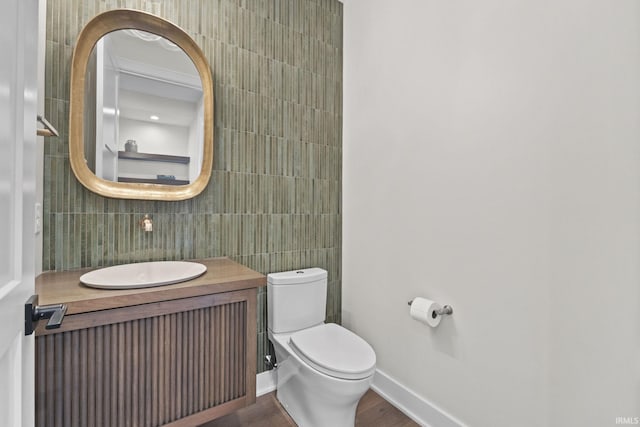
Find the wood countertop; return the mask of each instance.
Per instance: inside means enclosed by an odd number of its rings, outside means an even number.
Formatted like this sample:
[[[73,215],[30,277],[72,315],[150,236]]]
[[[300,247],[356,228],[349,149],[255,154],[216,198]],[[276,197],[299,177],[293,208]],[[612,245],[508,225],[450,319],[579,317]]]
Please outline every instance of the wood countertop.
[[[90,288],[80,282],[80,277],[85,273],[96,269],[96,268],[59,272],[45,272],[36,277],[36,292],[39,296],[39,305],[67,303],[67,315],[75,314],[163,301],[260,287],[266,285],[266,276],[224,257],[199,260],[191,260],[206,265],[207,270],[203,275],[188,281],[170,285],[146,288],[122,290],[110,290]]]

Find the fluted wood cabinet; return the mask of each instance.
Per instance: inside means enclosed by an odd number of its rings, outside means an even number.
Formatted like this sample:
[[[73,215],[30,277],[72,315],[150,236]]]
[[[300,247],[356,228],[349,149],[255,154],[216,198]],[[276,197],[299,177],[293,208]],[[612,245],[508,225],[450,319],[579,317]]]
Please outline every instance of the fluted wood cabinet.
[[[80,298],[69,304],[69,311],[60,329],[46,330],[41,323],[36,331],[36,426],[48,427],[123,426],[196,426],[255,402],[256,356],[256,287],[264,285],[264,276],[226,259],[209,260],[208,272],[189,286],[185,283],[147,290],[113,291],[78,289],[103,297],[129,300],[131,304],[96,310],[100,305],[113,306],[110,300],[99,301]],[[232,267],[235,274],[222,281],[215,279],[223,266]],[[42,301],[42,289],[53,281],[39,281],[38,290]]]

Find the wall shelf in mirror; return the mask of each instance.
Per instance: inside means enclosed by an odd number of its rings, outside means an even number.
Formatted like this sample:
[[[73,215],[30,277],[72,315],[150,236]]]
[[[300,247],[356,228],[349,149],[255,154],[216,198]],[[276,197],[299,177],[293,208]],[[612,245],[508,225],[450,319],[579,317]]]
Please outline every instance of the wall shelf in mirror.
[[[145,178],[123,177],[118,177],[118,182],[129,183],[145,183],[152,184],[173,185],[177,186],[184,185],[189,185],[189,180],[172,179],[150,178]]]
[[[120,158],[133,160],[166,162],[170,163],[189,164],[190,162],[190,157],[184,156],[169,155],[149,153],[130,152],[124,151],[118,151],[118,157]]]
[[[118,159],[121,160],[117,181],[122,183],[153,184],[176,186],[181,186],[190,184],[188,166],[190,162],[190,157],[183,156],[149,153],[144,153],[128,151],[118,151]],[[143,162],[143,164],[137,164],[137,162]]]

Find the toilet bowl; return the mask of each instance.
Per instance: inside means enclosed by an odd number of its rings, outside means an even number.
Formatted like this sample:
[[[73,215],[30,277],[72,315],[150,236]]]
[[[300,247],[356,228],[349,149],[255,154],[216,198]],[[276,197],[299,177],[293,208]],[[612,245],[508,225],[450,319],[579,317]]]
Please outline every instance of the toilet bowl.
[[[354,333],[336,324],[325,322],[327,271],[314,268],[268,275],[267,291],[268,307],[268,334],[276,354],[277,398],[299,427],[350,427],[354,425],[356,408],[360,399],[369,388],[375,371],[376,356],[370,345]]]

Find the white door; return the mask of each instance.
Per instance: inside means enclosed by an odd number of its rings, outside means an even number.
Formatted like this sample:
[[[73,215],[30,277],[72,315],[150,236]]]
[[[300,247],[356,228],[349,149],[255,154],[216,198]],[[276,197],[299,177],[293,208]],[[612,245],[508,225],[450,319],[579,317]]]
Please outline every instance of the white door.
[[[34,425],[34,336],[24,336],[24,303],[34,291],[35,254],[34,249],[34,212],[36,183],[35,179],[36,149],[37,81],[38,0],[3,0],[0,16],[0,426],[30,427]]]

